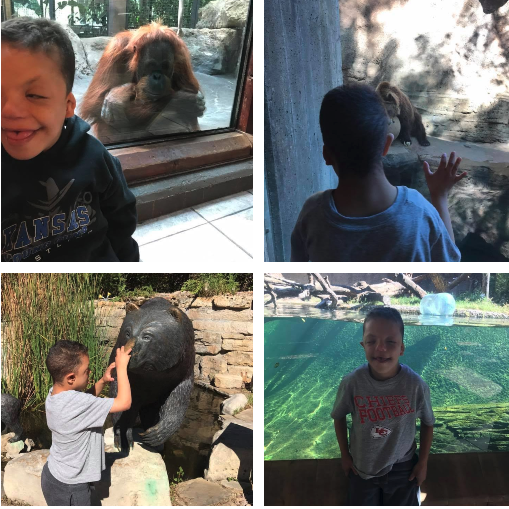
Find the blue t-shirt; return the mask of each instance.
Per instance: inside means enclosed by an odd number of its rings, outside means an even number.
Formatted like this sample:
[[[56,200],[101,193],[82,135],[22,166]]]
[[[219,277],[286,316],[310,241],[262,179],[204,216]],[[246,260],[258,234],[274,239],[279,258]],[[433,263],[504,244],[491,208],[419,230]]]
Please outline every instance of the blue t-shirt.
[[[418,191],[402,186],[397,186],[398,194],[394,203],[383,212],[367,217],[347,217],[339,214],[335,206],[332,189],[316,193],[305,201],[291,236],[291,261],[379,262],[384,261],[402,262],[421,261],[460,261],[460,252],[450,237],[444,224],[437,211]]]

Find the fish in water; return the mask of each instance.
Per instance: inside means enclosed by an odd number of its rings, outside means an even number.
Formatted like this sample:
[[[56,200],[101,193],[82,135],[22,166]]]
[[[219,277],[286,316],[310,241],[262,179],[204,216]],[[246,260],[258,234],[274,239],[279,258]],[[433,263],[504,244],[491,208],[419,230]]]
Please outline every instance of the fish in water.
[[[274,368],[275,368],[279,367],[279,363],[277,363],[279,362],[275,363]]]

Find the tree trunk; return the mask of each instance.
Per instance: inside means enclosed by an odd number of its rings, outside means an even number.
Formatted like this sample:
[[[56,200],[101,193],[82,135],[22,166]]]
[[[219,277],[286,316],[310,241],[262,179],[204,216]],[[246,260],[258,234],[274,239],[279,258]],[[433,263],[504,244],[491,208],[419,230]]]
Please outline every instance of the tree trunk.
[[[396,273],[396,279],[404,286],[411,290],[411,291],[422,299],[427,293],[420,286],[416,284],[408,277],[405,274],[401,273]]]

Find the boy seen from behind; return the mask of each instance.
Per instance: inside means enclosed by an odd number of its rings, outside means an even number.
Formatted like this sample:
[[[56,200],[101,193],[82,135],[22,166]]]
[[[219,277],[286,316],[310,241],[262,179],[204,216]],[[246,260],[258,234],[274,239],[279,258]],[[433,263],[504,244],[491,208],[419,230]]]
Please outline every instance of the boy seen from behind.
[[[291,261],[460,261],[460,253],[455,244],[448,208],[448,192],[466,173],[456,175],[461,160],[453,151],[449,159],[443,154],[437,172],[431,173],[427,162],[422,165],[431,196],[432,205],[416,190],[390,184],[384,173],[382,159],[388,152],[394,138],[388,131],[388,118],[382,102],[375,90],[366,85],[348,85],[334,88],[325,95],[320,109],[320,125],[323,137],[323,156],[327,165],[332,166],[340,181],[337,188],[314,194],[304,203],[291,237]]]
[[[99,141],[88,133],[90,126],[74,114],[76,103],[72,90],[75,70],[75,56],[71,42],[66,32],[57,22],[45,19],[15,18],[2,23],[1,37],[2,43],[2,131],[2,261],[139,261],[138,245],[131,236],[136,228],[137,218],[135,197],[127,186],[119,160],[111,155]]]
[[[349,480],[348,505],[420,505],[420,486],[426,477],[428,458],[433,436],[434,417],[431,404],[429,387],[418,374],[405,365],[399,363],[399,357],[403,355],[405,348],[403,341],[404,327],[401,315],[393,308],[380,307],[374,309],[366,316],[363,327],[363,340],[360,344],[363,348],[368,362],[342,378],[331,415],[333,419],[341,454],[342,467]],[[417,456],[415,438],[417,417],[421,420],[419,457]],[[348,443],[346,417],[350,413],[352,417],[352,426]]]
[[[124,347],[117,349],[115,361],[107,368],[103,377],[85,393],[90,373],[88,352],[85,346],[77,342],[61,340],[51,347],[46,360],[46,364],[54,383],[46,399],[45,406],[48,427],[52,433],[52,443],[47,463],[43,467],[41,478],[42,491],[48,506],[62,506],[91,505],[90,483],[101,480],[101,471],[106,469],[104,443],[102,428],[108,414],[125,411],[131,407],[131,392],[127,372],[131,349],[124,351]],[[116,367],[118,387],[118,394],[116,398],[98,398],[105,384],[114,380],[110,373]]]

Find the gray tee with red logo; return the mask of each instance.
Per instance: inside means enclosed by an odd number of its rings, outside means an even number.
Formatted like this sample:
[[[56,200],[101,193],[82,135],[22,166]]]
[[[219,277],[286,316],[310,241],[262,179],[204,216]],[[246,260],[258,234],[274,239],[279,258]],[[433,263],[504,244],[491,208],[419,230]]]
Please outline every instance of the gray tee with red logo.
[[[352,413],[352,423],[349,446],[355,468],[363,480],[384,475],[391,470],[394,464],[409,460],[413,457],[416,447],[415,437],[416,431],[416,419],[420,418],[422,423],[431,426],[435,421],[431,404],[429,387],[420,376],[407,366],[402,363],[400,372],[390,379],[383,381],[375,380],[370,374],[369,365],[366,363],[341,379],[331,416],[334,419],[340,419]]]

